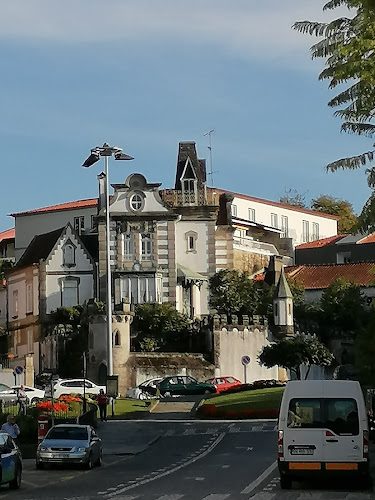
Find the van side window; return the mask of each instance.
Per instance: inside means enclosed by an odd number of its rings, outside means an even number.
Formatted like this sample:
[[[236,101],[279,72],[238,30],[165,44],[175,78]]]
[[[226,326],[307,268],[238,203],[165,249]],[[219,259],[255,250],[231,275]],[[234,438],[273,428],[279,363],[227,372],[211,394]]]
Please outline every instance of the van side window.
[[[359,424],[357,402],[351,398],[296,398],[290,400],[288,411],[287,427],[292,428],[321,428],[328,429],[339,435],[359,435]]]

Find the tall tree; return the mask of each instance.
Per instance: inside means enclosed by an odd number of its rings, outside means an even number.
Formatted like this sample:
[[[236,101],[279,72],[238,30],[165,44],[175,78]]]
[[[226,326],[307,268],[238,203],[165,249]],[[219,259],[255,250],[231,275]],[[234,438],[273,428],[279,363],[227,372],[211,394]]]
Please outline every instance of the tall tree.
[[[281,196],[279,201],[286,204],[303,208],[306,208],[305,194],[301,194],[297,192],[298,191],[292,188],[288,188],[290,189],[286,189],[284,195]]]
[[[322,195],[312,200],[311,205],[312,209],[340,217],[338,224],[338,230],[340,234],[347,234],[355,230],[358,223],[358,218],[354,213],[352,204],[347,201],[327,195]]]
[[[375,125],[373,121],[375,111],[375,0],[330,0],[323,6],[323,10],[329,10],[344,6],[351,10],[352,17],[340,17],[328,23],[305,21],[296,22],[293,27],[300,32],[323,38],[311,47],[312,58],[322,58],[326,60],[325,68],[319,75],[320,80],[328,80],[330,89],[340,88],[339,92],[328,102],[329,107],[337,108],[334,114],[344,120],[341,127],[343,131],[373,138],[375,133]],[[327,165],[327,170],[334,171],[341,169],[356,169],[372,161],[375,156],[375,150],[373,149],[352,157],[342,158]],[[373,181],[374,173],[372,168],[367,170],[369,186],[373,189],[375,185]],[[369,206],[375,205],[375,194],[367,202],[366,215],[370,215],[375,209],[370,210]],[[368,229],[368,217],[359,220],[363,224],[359,228],[364,231]]]

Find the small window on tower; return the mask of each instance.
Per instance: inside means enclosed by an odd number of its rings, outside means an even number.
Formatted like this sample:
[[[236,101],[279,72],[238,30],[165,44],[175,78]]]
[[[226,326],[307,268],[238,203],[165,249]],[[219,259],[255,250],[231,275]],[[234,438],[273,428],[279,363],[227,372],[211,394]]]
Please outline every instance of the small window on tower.
[[[197,233],[193,231],[188,231],[190,232],[185,233],[185,237],[187,244],[187,253],[191,252],[192,253],[196,253],[197,250],[196,245],[198,237],[198,235]]]

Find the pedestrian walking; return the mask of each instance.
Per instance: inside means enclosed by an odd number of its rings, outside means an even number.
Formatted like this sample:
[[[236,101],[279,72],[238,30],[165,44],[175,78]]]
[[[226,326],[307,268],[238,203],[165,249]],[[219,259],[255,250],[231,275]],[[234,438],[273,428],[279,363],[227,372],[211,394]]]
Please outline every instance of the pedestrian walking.
[[[15,439],[19,436],[20,432],[19,426],[15,423],[15,419],[13,415],[9,414],[7,418],[7,422],[4,423],[1,428],[1,432],[4,432],[14,439]]]
[[[103,389],[100,389],[99,394],[97,399],[101,421],[107,421],[107,409],[108,399],[106,394],[105,394]]]
[[[26,415],[27,407],[27,396],[23,385],[21,385],[17,395],[18,402],[19,408],[18,415],[22,414]]]

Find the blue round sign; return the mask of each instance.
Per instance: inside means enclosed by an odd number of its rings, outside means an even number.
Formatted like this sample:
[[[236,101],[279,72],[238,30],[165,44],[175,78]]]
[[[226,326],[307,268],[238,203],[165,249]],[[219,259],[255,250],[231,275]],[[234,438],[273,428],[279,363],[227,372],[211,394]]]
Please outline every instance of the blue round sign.
[[[18,375],[22,373],[23,371],[23,367],[21,366],[16,366],[14,369],[14,373]]]
[[[242,364],[244,365],[248,365],[250,362],[250,357],[246,355],[242,357],[241,360]]]

